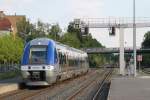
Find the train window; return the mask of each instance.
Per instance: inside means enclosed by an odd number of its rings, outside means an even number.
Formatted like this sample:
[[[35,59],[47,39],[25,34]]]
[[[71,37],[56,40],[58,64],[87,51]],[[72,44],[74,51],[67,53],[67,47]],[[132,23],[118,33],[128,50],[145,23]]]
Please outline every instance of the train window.
[[[59,54],[59,64],[62,64],[62,59],[60,51]]]
[[[66,58],[65,55],[63,55],[60,51],[59,54],[59,64],[63,64],[61,65],[66,64],[66,60],[65,62]]]
[[[59,62],[58,61],[57,52],[55,48],[55,63]]]
[[[61,52],[61,64],[63,64],[63,56]]]
[[[31,47],[30,52],[30,64],[46,64],[47,56],[47,47]]]
[[[68,63],[68,55],[66,55],[66,60],[65,61],[67,65]]]
[[[64,55],[64,64],[66,64],[66,55]]]
[[[60,52],[58,52],[58,55],[59,59],[58,57],[59,61],[59,65],[60,63]]]
[[[61,63],[63,66],[63,54],[61,52]]]

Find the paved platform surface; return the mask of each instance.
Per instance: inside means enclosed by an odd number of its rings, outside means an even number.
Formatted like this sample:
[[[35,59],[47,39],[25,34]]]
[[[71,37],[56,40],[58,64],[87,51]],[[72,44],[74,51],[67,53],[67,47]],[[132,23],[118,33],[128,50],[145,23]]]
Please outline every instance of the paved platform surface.
[[[136,78],[132,77],[125,76],[125,77],[118,76],[114,76],[112,79],[112,83],[111,84],[109,93],[108,100],[150,100],[150,76],[137,76]]]
[[[20,88],[19,82],[20,84],[22,81],[21,77],[17,77],[15,78],[4,80],[0,80],[0,94],[1,94],[12,91],[17,90]]]

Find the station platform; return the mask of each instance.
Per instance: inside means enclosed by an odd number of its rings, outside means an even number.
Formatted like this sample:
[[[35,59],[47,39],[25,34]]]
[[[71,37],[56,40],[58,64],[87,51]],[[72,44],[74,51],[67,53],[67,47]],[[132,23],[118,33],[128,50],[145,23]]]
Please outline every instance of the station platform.
[[[108,97],[108,100],[150,100],[150,76],[146,75],[138,75],[137,77],[129,76],[113,76],[111,83],[110,89]]]
[[[15,77],[15,78],[3,80],[0,80],[0,95],[4,93],[16,90],[20,89],[20,84],[22,81],[21,77]]]

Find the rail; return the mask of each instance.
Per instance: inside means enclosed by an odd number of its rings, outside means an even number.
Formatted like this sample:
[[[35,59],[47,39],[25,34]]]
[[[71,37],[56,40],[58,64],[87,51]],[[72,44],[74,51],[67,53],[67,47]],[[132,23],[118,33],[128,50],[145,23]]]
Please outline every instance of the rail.
[[[93,100],[98,100],[99,98],[100,97],[101,97],[102,92],[103,94],[103,90],[102,90],[107,81],[110,82],[111,77],[113,70],[112,68],[108,73],[107,75],[106,73],[106,75],[102,81],[98,90],[95,95],[94,94]]]

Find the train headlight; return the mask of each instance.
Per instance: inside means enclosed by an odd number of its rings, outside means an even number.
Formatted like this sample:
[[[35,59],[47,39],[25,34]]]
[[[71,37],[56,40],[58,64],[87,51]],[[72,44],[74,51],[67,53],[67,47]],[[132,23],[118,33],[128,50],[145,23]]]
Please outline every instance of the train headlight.
[[[49,70],[53,70],[54,68],[54,66],[48,66],[47,69]]]
[[[28,69],[31,69],[31,66],[28,66]]]
[[[45,66],[43,66],[43,69],[45,69]]]
[[[28,66],[21,66],[21,70],[28,70]]]

